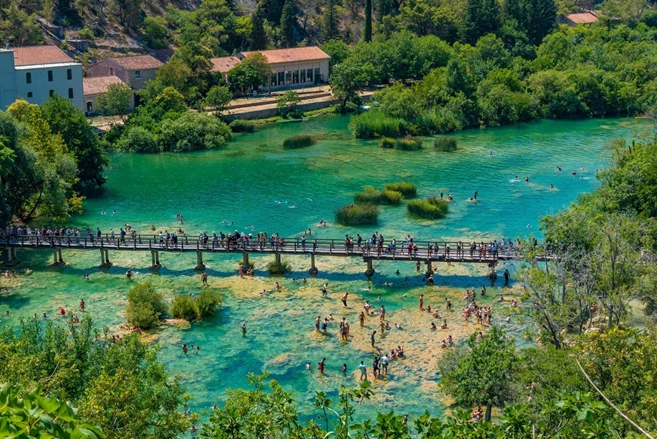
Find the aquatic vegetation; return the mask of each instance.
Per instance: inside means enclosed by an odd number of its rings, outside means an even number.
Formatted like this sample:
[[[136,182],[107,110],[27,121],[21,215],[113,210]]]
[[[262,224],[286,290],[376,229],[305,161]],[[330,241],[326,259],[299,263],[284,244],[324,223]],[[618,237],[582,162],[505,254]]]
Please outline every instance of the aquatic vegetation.
[[[284,261],[279,262],[281,263],[273,262],[269,263],[267,266],[268,272],[269,270],[270,275],[280,275],[284,274],[290,270],[290,266],[288,262]]]
[[[402,150],[418,150],[422,148],[422,140],[417,137],[407,136],[400,139],[395,140],[395,148]]]
[[[394,148],[395,144],[395,139],[394,139],[387,137],[381,137],[379,140],[379,146],[383,148]]]
[[[393,191],[401,193],[405,198],[414,198],[417,194],[417,189],[415,185],[409,182],[397,182],[395,183],[390,183],[385,185],[385,190],[389,191]]]
[[[398,191],[388,190],[381,191],[374,188],[370,187],[358,194],[354,197],[354,201],[359,204],[376,204],[374,205],[386,204],[393,205],[400,204],[403,198],[402,193]]]
[[[386,203],[390,205],[395,205],[400,204],[404,197],[402,193],[398,191],[385,189],[387,190],[382,191],[382,196]]]
[[[391,138],[397,138],[402,136],[407,133],[407,125],[404,119],[387,116],[381,111],[377,110],[371,110],[364,113],[352,117],[349,127],[356,138],[373,138],[383,136]]]
[[[349,226],[356,225],[367,225],[376,224],[378,220],[379,209],[374,204],[368,203],[361,204],[354,204],[343,207],[336,211],[335,217],[338,224]]]
[[[174,318],[180,319],[191,320],[195,319],[198,315],[197,307],[194,298],[187,294],[180,294],[174,298],[173,302],[170,308],[170,312]]]
[[[457,148],[457,141],[455,137],[450,137],[440,136],[434,140],[434,146],[437,150],[447,152],[455,151]]]
[[[128,302],[126,308],[126,313],[128,322],[133,325],[143,329],[148,329],[158,324],[161,319],[167,312],[167,307],[162,294],[156,291],[152,283],[148,282],[136,285],[129,290],[127,297]]]
[[[299,134],[286,138],[283,143],[283,149],[295,149],[307,147],[312,145],[316,143],[316,140],[312,136],[305,134]]]
[[[438,219],[444,217],[448,211],[449,205],[447,201],[433,197],[431,197],[424,200],[416,200],[410,201],[407,205],[408,212],[419,217],[429,219]]]
[[[222,298],[218,292],[207,288],[204,288],[201,292],[196,298],[196,304],[198,313],[200,317],[204,317],[208,316],[213,315],[222,302]]]
[[[232,132],[236,133],[245,132],[249,133],[255,131],[255,126],[252,122],[245,120],[240,119],[236,119],[231,122],[229,126]]]

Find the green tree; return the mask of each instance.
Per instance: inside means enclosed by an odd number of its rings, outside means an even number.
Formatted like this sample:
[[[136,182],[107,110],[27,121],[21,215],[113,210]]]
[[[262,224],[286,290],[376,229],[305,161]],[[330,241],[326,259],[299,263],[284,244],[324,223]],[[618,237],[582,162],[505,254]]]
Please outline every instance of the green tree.
[[[138,29],[141,24],[142,19],[141,12],[141,2],[138,0],[114,0],[116,12],[120,24],[130,29]]]
[[[453,396],[457,403],[462,406],[469,407],[480,405],[486,405],[485,421],[490,421],[492,406],[502,406],[512,399],[512,380],[517,368],[517,360],[514,341],[507,336],[505,332],[494,325],[482,338],[476,334],[471,335],[467,341],[467,347],[462,350],[451,351],[440,360],[439,365],[441,376],[440,386],[443,391]]]
[[[105,183],[104,170],[108,163],[107,157],[93,129],[89,124],[81,110],[77,108],[67,99],[57,96],[53,96],[41,106],[44,117],[54,133],[60,134],[69,151],[75,156],[78,167],[78,181],[74,188],[79,193],[86,194],[99,189]]]
[[[250,45],[251,50],[262,50],[266,48],[267,44],[267,35],[265,29],[265,16],[262,7],[259,3],[251,16],[251,29],[249,37]]]
[[[369,63],[361,66],[349,61],[343,63],[334,67],[332,75],[329,77],[329,81],[333,95],[340,101],[340,109],[344,111],[357,109],[361,102],[361,98],[356,92],[361,88],[367,84],[374,75],[374,66]]]
[[[142,153],[153,153],[160,152],[160,147],[154,135],[148,130],[140,126],[130,126],[124,131],[119,140],[115,143],[115,148],[120,151]]]
[[[133,95],[132,89],[126,85],[121,83],[115,83],[109,85],[106,93],[99,96],[98,101],[99,107],[103,114],[112,116],[119,115],[123,120],[123,116],[128,113],[132,103]]]
[[[170,308],[170,312],[173,317],[177,319],[193,320],[197,318],[199,315],[198,309],[196,305],[195,299],[187,294],[180,294],[175,297],[172,303]]]
[[[543,39],[555,26],[557,11],[557,6],[554,0],[505,0],[504,7],[505,18],[512,18],[519,24],[520,28],[527,36],[532,44],[539,45]]]
[[[142,32],[143,32],[145,42],[148,47],[152,49],[163,49],[169,46],[170,38],[169,26],[165,18],[160,16],[153,17],[146,17],[143,22]]]
[[[326,0],[326,2],[323,15],[322,14],[321,32],[322,40],[326,42],[331,40],[339,36],[339,20],[337,8],[337,4],[336,0]]]
[[[296,92],[292,90],[288,90],[282,95],[277,98],[277,104],[278,110],[281,116],[285,118],[291,115],[296,115],[298,110],[297,105],[301,100],[299,96]]]
[[[330,56],[329,64],[330,70],[334,66],[341,63],[347,59],[349,55],[350,47],[343,41],[339,40],[331,40],[322,45],[321,49]]]
[[[176,119],[170,119],[166,120],[162,123],[159,141],[163,151],[170,151],[179,152],[218,148],[226,144],[231,138],[231,132],[229,127],[218,118],[202,113],[186,112]]]
[[[215,114],[221,116],[227,109],[229,104],[233,97],[233,96],[228,87],[223,85],[218,85],[212,87],[209,91],[204,101],[204,105],[208,107],[214,108]]]
[[[282,42],[285,47],[295,47],[295,30],[297,23],[297,7],[294,0],[285,0],[285,1],[280,20],[280,29]]]
[[[15,46],[35,45],[42,44],[44,40],[43,33],[36,22],[36,14],[29,15],[12,2],[7,8],[0,10],[0,39],[4,42],[9,42]]]
[[[366,0],[365,11],[365,22],[363,34],[363,41],[367,42],[371,42],[372,38],[372,0]]]
[[[262,53],[258,52],[249,55],[229,71],[228,75],[231,86],[236,90],[243,92],[249,89],[256,89],[268,83],[269,78],[272,71],[271,67]]]
[[[149,282],[133,286],[128,292],[127,297],[126,313],[128,322],[133,325],[143,329],[148,329],[156,325],[165,315],[168,308],[165,303],[162,294],[156,291],[155,287]]]
[[[479,38],[489,33],[497,33],[501,26],[500,19],[500,6],[497,0],[468,0],[464,19],[461,30],[461,40],[472,45],[476,43]]]
[[[382,26],[385,17],[392,12],[392,0],[376,0],[375,15],[377,24]]]
[[[219,293],[208,288],[204,288],[201,292],[196,298],[196,303],[200,317],[212,316],[221,305],[222,299]]]

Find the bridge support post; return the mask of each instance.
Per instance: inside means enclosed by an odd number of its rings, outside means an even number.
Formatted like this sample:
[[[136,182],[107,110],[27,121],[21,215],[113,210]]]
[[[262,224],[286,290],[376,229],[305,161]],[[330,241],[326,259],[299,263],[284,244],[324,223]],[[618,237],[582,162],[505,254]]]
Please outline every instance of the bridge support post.
[[[109,254],[108,250],[104,249],[100,249],[101,255],[101,268],[108,268],[112,266],[112,264],[109,259]]]
[[[497,278],[496,267],[497,262],[496,261],[488,264],[489,269],[488,276],[491,281],[491,283],[494,283]]]
[[[366,259],[367,265],[367,269],[365,273],[366,276],[372,276],[375,272],[374,268],[373,267],[373,261],[371,258],[367,258],[369,259]]]
[[[275,253],[275,263],[278,265],[282,264],[281,263],[281,257],[280,253]]]
[[[20,261],[18,260],[15,247],[6,247],[3,251],[4,261],[6,266],[13,266],[17,265]]]
[[[248,252],[243,252],[243,260],[242,264],[244,268],[248,269],[249,266],[250,268],[249,256]]]
[[[62,254],[62,250],[60,249],[58,249],[57,252],[58,262],[59,264],[63,264],[64,262]]]
[[[311,276],[316,276],[318,273],[318,271],[316,267],[315,256],[315,255],[313,252],[311,255],[311,267],[308,272]]]
[[[201,271],[205,270],[205,266],[203,262],[203,254],[201,251],[197,251],[197,264],[195,268],[193,269],[196,271]]]
[[[426,260],[425,265],[426,263],[426,271],[425,275],[428,276],[433,274],[434,272],[433,273],[432,261],[430,260]]]
[[[152,264],[150,268],[151,270],[156,271],[161,267],[159,260],[159,252],[156,250],[151,250]]]

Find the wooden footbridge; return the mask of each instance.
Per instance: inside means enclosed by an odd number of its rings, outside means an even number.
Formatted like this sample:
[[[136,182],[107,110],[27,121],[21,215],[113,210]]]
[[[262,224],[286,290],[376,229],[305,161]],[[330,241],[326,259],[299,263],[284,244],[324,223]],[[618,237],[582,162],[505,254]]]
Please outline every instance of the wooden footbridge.
[[[197,260],[195,270],[205,270],[203,254],[242,254],[244,267],[249,266],[249,255],[272,254],[278,264],[282,255],[310,255],[310,274],[314,276],[318,272],[315,261],[315,256],[360,258],[367,263],[366,275],[374,274],[373,261],[410,261],[426,263],[426,273],[433,273],[433,264],[438,262],[487,264],[490,275],[494,276],[496,264],[500,261],[515,260],[519,258],[518,248],[507,244],[477,242],[409,241],[386,242],[382,245],[371,245],[364,239],[362,244],[347,244],[344,239],[314,239],[310,236],[303,238],[250,239],[236,238],[196,237],[180,236],[169,239],[160,235],[127,234],[123,237],[106,235],[94,236],[90,234],[84,237],[64,236],[0,235],[0,245],[3,249],[5,267],[18,264],[17,248],[49,249],[53,251],[54,265],[64,264],[62,251],[68,249],[100,252],[100,268],[111,267],[110,251],[132,251],[149,252],[151,256],[151,269],[156,270],[161,267],[159,253],[195,253]],[[553,256],[546,255],[539,259],[548,260]]]

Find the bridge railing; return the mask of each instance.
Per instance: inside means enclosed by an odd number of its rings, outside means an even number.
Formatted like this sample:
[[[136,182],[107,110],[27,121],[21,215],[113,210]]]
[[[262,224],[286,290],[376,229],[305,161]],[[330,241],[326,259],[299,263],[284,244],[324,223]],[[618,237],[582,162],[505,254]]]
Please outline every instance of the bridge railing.
[[[371,244],[369,239],[363,239],[361,243],[347,243],[344,239],[286,238],[270,239],[241,239],[212,237],[208,236],[194,237],[187,235],[181,235],[167,239],[166,235],[146,234],[104,234],[86,234],[82,236],[66,235],[61,236],[57,235],[42,236],[36,235],[0,235],[0,245],[28,247],[58,247],[81,248],[188,251],[206,251],[284,253],[313,253],[375,257],[385,256],[455,260],[495,260],[501,257],[506,259],[515,258],[519,252],[519,248],[508,242],[504,245],[472,241],[462,242],[433,240],[429,241],[403,240]]]

